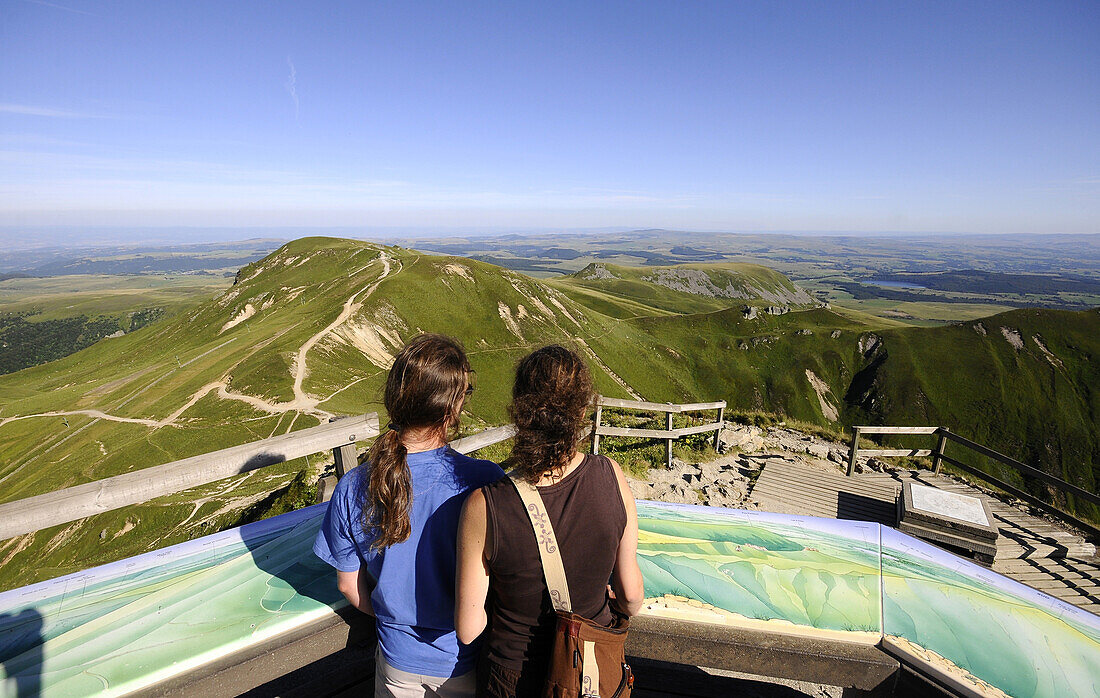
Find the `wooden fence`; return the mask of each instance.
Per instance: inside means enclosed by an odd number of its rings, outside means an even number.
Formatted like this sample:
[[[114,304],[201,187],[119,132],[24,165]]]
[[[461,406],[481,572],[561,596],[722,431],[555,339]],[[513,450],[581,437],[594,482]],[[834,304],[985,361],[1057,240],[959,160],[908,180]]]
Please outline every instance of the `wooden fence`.
[[[683,436],[714,431],[713,444],[717,450],[726,405],[725,401],[702,403],[676,404],[666,404],[610,398],[599,396],[594,417],[592,452],[598,455],[601,436],[619,436],[645,438],[666,439],[666,468],[671,466],[673,441]],[[602,424],[602,411],[604,407],[666,413],[666,429],[662,430],[615,427]],[[699,411],[717,410],[716,422],[673,429],[673,414]]]
[[[376,412],[365,415],[338,419],[328,423],[291,433],[128,473],[0,505],[0,540],[62,524],[213,482],[224,478],[332,449],[338,476],[356,465],[355,442],[373,438],[379,434],[379,421]]]
[[[954,433],[943,427],[853,426],[847,473],[850,477],[854,472],[857,455],[872,457],[933,456],[933,471],[938,473],[945,462],[981,479],[1006,492],[1052,515],[1067,521],[1095,536],[1100,536],[1100,528],[973,466],[946,455],[945,450],[948,441],[956,442],[970,451],[993,459],[1014,469],[1026,478],[1034,478],[1056,489],[1088,502],[1100,505],[1100,496]],[[860,438],[865,435],[937,435],[938,439],[935,449],[907,449],[859,448]]]

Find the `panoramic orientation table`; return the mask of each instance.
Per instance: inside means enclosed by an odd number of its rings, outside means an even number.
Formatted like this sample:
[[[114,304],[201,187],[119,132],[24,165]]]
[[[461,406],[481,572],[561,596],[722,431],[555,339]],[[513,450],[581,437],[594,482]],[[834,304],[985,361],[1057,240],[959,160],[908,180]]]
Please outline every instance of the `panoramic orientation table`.
[[[646,585],[645,616],[688,620],[723,627],[764,630],[812,642],[824,639],[878,646],[955,691],[969,695],[1059,696],[1100,694],[1100,618],[893,529],[871,523],[639,501],[639,559]],[[312,555],[311,546],[327,504],[321,504],[132,558],[0,594],[0,695],[118,695],[150,689],[328,618],[347,604],[336,589],[334,571]]]

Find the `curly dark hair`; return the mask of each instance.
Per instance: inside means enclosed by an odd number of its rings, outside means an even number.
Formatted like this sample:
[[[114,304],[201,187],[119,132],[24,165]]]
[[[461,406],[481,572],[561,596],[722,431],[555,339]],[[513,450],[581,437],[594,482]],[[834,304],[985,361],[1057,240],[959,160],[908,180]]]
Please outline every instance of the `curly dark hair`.
[[[517,429],[508,465],[527,481],[534,484],[544,475],[564,468],[576,450],[576,446],[587,430],[587,410],[595,401],[592,376],[585,362],[576,352],[559,345],[550,345],[537,350],[522,359],[517,367],[509,413]]]

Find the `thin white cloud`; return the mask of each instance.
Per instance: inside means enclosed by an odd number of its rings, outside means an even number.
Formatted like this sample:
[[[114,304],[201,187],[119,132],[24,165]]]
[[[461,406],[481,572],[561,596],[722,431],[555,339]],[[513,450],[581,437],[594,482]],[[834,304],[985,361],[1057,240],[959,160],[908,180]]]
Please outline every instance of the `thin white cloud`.
[[[85,119],[113,118],[103,115],[32,105],[5,103],[0,103],[0,113],[4,113],[52,118]]]
[[[61,10],[68,12],[90,16],[98,16],[94,13],[79,9],[48,2],[44,0],[22,0],[25,2]]]
[[[285,87],[295,105],[295,119],[298,120],[299,112],[299,98],[296,89],[296,70],[294,65],[290,56],[287,56],[287,62],[290,72]]]

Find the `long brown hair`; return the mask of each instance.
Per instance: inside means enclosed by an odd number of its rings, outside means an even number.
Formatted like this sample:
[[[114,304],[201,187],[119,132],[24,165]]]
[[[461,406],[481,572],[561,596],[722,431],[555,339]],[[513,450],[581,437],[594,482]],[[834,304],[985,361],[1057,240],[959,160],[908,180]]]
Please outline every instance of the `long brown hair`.
[[[522,359],[517,367],[509,413],[517,429],[508,465],[533,485],[544,475],[565,468],[587,426],[586,410],[594,401],[595,396],[591,374],[583,359],[575,352],[560,345],[550,345],[537,350]]]
[[[384,404],[389,416],[389,425],[375,441],[367,455],[366,462],[369,472],[363,492],[363,528],[374,537],[371,548],[381,549],[407,540],[411,532],[409,514],[413,498],[411,476],[406,459],[407,450],[400,436],[408,429],[426,430],[430,434],[446,438],[448,431],[457,427],[463,398],[467,391],[470,366],[464,351],[457,340],[438,334],[421,334],[409,341],[399,353],[389,371],[385,387]]]

